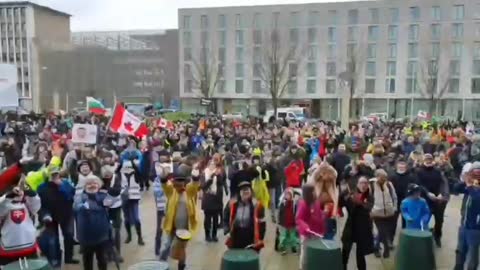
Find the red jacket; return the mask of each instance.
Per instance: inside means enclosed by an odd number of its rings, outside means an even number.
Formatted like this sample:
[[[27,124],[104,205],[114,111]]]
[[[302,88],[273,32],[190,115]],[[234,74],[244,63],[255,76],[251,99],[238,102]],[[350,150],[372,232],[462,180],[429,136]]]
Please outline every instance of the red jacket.
[[[1,174],[0,175],[0,192],[4,191],[12,185],[16,183],[22,171],[21,166],[17,163],[9,167]]]
[[[286,177],[287,187],[300,188],[302,185],[302,175],[304,172],[304,165],[302,160],[294,160],[285,168],[284,172]]]

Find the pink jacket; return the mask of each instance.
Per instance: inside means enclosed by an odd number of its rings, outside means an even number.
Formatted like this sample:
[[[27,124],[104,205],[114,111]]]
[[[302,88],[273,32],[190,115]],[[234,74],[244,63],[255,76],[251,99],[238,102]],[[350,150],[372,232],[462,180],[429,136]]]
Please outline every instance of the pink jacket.
[[[297,230],[301,236],[308,237],[313,236],[308,232],[309,230],[321,235],[324,235],[326,230],[326,215],[322,209],[321,204],[318,200],[313,203],[313,205],[309,206],[307,204],[303,199],[299,202],[296,219]]]

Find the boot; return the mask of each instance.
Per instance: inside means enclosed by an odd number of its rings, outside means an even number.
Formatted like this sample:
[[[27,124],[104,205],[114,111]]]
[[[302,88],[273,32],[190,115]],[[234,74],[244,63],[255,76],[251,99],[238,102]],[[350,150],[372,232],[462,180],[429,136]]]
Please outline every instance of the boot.
[[[120,228],[116,228],[115,230],[114,228],[114,242],[117,253],[117,257],[116,259],[119,263],[123,263],[124,261],[123,257],[121,255],[121,233]]]
[[[126,229],[127,233],[127,237],[125,241],[125,245],[126,244],[130,243],[132,239],[131,230],[131,226],[129,224],[125,224]]]
[[[178,270],[185,270],[186,266],[186,264],[181,262],[179,262],[178,265]]]
[[[138,241],[138,245],[142,246],[146,245],[145,244],[143,240],[141,228],[141,224],[139,223],[135,225],[136,233],[137,231]]]
[[[215,224],[212,229],[211,236],[211,241],[214,242],[218,242],[217,233],[217,226],[214,226],[217,224]]]
[[[211,234],[210,233],[210,229],[205,228],[205,236],[206,242],[211,242],[212,240]]]

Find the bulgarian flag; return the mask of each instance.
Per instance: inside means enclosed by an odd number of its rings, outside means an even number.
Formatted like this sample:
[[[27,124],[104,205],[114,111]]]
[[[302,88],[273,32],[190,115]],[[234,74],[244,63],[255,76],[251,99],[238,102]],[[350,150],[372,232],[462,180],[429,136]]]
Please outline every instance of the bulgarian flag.
[[[92,97],[88,97],[88,96],[86,97],[87,111],[99,115],[104,115],[106,112],[105,106],[98,100]]]
[[[145,123],[144,123],[138,118],[134,115],[126,110],[121,104],[117,104],[111,119],[109,127],[112,131],[117,133],[122,134],[134,136],[138,138],[143,138],[149,134],[149,130]]]

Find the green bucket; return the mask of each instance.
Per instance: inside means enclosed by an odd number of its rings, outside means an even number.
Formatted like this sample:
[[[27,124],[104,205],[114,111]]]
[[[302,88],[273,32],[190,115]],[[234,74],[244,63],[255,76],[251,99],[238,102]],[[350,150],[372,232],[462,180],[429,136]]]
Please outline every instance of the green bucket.
[[[258,253],[252,250],[248,249],[232,249],[226,251],[223,256],[221,266],[221,270],[260,270],[260,262]]]
[[[39,259],[24,259],[8,264],[2,268],[5,270],[50,270],[52,269],[47,260]]]
[[[149,260],[151,261],[145,261],[137,263],[129,267],[128,266],[128,270],[168,270],[169,268],[168,262]]]
[[[307,240],[304,251],[305,253],[303,265],[303,270],[343,270],[342,255],[340,246],[338,242],[329,240],[317,239],[311,239]]]
[[[432,233],[428,231],[412,230],[402,230],[400,235],[399,244],[396,256],[396,270],[431,270],[436,269],[435,257],[434,254]]]

